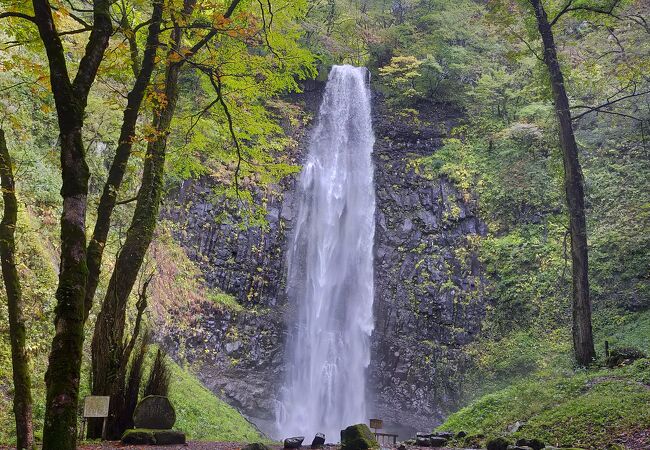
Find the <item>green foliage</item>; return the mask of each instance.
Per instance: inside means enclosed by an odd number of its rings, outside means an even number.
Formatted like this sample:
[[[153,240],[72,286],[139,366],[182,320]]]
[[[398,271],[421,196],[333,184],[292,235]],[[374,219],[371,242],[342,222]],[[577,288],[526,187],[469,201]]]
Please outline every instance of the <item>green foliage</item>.
[[[239,312],[244,311],[244,307],[239,303],[235,297],[229,294],[212,289],[207,292],[207,298],[211,301],[218,305],[227,309],[235,312]]]
[[[650,426],[650,413],[644,406],[650,399],[650,391],[644,381],[650,374],[650,360],[640,360],[631,367],[611,370],[596,370],[588,372],[568,372],[547,377],[529,377],[513,384],[504,389],[485,396],[454,414],[441,426],[441,430],[463,430],[470,434],[485,433],[495,435],[504,434],[508,426],[518,421],[527,423],[524,427],[512,436],[516,438],[538,438],[551,445],[603,448],[623,430]]]
[[[513,438],[539,438],[552,445],[574,445],[579,447],[602,448],[620,433],[650,425],[650,412],[640,406],[649,399],[650,359],[640,359],[630,365],[613,369],[604,369],[604,340],[608,341],[614,347],[634,347],[644,352],[650,351],[650,311],[633,313],[606,309],[596,313],[594,319],[596,346],[603,357],[596,368],[588,371],[575,369],[572,365],[570,331],[566,328],[554,331],[540,329],[512,333],[498,340],[487,339],[477,342],[471,350],[476,366],[471,372],[466,389],[478,395],[469,405],[450,416],[439,429],[444,430],[464,431],[470,435],[498,436],[505,435],[508,427],[518,421],[527,423]]]
[[[194,375],[178,366],[170,360],[171,375],[170,399],[176,411],[177,417],[176,428],[187,433],[188,439],[197,440],[209,440],[229,442],[250,442],[263,440],[257,430],[238,412],[217,397],[200,383]]]

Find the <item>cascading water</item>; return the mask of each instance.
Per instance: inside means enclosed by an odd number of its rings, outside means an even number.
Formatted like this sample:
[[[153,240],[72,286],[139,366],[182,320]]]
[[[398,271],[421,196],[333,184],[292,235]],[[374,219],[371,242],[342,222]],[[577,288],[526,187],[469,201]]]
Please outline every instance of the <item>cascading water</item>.
[[[367,69],[345,65],[332,67],[320,109],[318,122],[311,138],[308,157],[301,174],[298,195],[299,204],[293,237],[289,244],[287,285],[289,300],[296,309],[296,319],[290,327],[287,345],[288,369],[277,414],[278,437],[302,434],[310,439],[317,432],[324,432],[328,441],[338,441],[340,430],[349,425],[367,421],[365,390],[365,373],[370,361],[369,339],[373,329],[373,248],[375,199],[371,155],[374,143],[371,119],[370,92],[366,83]]]

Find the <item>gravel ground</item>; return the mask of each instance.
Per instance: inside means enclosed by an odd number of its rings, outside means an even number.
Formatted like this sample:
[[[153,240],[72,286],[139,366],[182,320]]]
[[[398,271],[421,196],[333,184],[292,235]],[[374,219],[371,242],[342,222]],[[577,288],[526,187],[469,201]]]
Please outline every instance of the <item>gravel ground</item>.
[[[83,445],[78,448],[81,450],[113,450],[117,449],[124,450],[138,450],[142,449],[151,450],[240,450],[246,443],[222,442],[205,442],[193,441],[183,445],[151,446],[125,445],[117,442],[107,442],[99,444]],[[326,450],[339,450],[339,445],[328,445],[323,448]],[[279,445],[275,446],[272,445],[268,447],[272,450],[282,450],[283,446]],[[407,447],[411,450],[431,450],[430,448],[412,447]],[[440,448],[436,450],[461,450],[463,449]],[[310,446],[301,447],[306,450]]]

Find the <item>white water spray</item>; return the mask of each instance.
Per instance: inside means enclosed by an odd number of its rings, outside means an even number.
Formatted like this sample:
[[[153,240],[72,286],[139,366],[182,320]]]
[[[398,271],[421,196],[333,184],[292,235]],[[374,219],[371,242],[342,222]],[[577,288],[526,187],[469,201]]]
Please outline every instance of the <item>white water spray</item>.
[[[370,359],[369,339],[373,329],[373,248],[375,199],[371,155],[374,143],[371,119],[370,92],[366,84],[367,70],[346,65],[332,68],[309,149],[309,154],[301,174],[298,192],[298,210],[293,237],[289,244],[287,287],[290,304],[296,308],[296,321],[289,326],[287,379],[281,393],[277,414],[278,437],[305,435],[308,441],[318,432],[324,432],[328,442],[338,442],[340,430],[349,425],[367,421],[365,378]]]

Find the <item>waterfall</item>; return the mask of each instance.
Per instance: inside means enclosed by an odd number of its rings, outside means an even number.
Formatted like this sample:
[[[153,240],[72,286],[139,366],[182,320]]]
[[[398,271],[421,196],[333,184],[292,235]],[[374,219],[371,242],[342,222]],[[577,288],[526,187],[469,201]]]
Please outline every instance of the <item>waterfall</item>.
[[[290,304],[295,310],[295,318],[290,325],[287,346],[287,378],[280,394],[276,421],[279,437],[305,435],[309,441],[317,431],[325,433],[328,442],[338,442],[340,429],[352,424],[367,422],[365,373],[370,361],[369,339],[373,329],[373,247],[375,200],[371,157],[374,141],[371,120],[370,92],[366,84],[367,70],[347,65],[333,67],[329,76],[316,127],[311,137],[309,152],[299,180],[297,215],[293,234],[288,247],[287,290]]]

